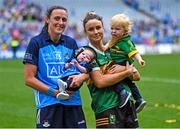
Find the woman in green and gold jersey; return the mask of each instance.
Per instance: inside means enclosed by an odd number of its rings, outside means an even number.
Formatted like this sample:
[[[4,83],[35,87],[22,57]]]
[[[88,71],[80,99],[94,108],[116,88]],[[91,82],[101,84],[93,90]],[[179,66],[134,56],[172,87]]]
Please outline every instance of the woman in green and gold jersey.
[[[120,102],[118,94],[113,90],[112,86],[127,77],[132,77],[134,81],[135,80],[140,78],[140,76],[138,72],[134,73],[132,65],[127,64],[126,66],[114,65],[112,65],[112,64],[108,57],[108,53],[105,52],[106,49],[102,42],[104,37],[104,29],[103,24],[102,17],[101,17],[93,12],[88,12],[83,20],[83,24],[84,30],[89,40],[89,46],[93,48],[96,52],[97,60],[97,66],[93,68],[92,72],[90,73],[91,81],[88,82],[88,86],[92,99],[92,108],[95,113],[96,121],[96,127],[99,128],[137,128],[138,126],[138,121],[135,109],[134,104],[131,99],[130,99],[124,107],[120,108],[119,109],[119,104]],[[123,85],[129,93],[130,91],[127,85]]]

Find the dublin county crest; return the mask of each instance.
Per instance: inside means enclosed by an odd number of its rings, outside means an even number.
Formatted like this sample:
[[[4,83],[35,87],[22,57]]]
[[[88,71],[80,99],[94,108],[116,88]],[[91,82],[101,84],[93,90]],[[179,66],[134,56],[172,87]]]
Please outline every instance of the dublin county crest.
[[[47,120],[45,120],[43,124],[43,127],[50,127],[49,121]]]

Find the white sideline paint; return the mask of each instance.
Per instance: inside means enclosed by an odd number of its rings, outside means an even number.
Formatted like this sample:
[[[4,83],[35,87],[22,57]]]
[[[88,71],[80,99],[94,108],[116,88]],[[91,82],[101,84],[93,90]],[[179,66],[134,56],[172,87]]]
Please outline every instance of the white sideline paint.
[[[171,83],[176,84],[180,84],[180,80],[178,79],[172,79],[166,78],[152,77],[142,77],[140,81],[142,81],[155,82],[166,83],[170,83],[173,84]]]
[[[154,82],[167,83],[180,84],[180,80],[176,79],[163,78],[157,77],[149,77],[145,76],[147,77],[142,77],[140,81],[144,81],[151,82],[153,81]],[[13,68],[15,69],[11,68],[0,68],[0,73],[5,73],[3,72],[12,73],[23,73],[23,69],[21,69]]]
[[[178,79],[171,79],[167,78],[153,77],[149,77],[145,76],[147,77],[141,77],[141,80],[140,81],[154,82],[167,83],[176,84],[180,84],[180,80]],[[0,68],[0,73],[4,72],[11,73],[23,73],[23,69],[19,69],[7,68]]]

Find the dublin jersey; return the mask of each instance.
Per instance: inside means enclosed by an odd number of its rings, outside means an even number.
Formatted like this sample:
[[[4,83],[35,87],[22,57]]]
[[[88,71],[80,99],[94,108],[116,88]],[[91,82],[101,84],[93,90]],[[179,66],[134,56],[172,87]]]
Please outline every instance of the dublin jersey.
[[[44,32],[36,36],[31,39],[26,51],[24,58],[23,63],[29,63],[37,66],[37,69],[36,78],[44,83],[48,86],[54,89],[58,89],[57,79],[61,78],[64,69],[64,65],[69,59],[73,58],[75,49],[77,49],[77,45],[75,40],[65,35],[61,35],[61,38],[57,44],[54,44],[52,40],[50,38],[47,32]],[[49,94],[42,93],[36,90],[35,91],[35,100],[37,108],[40,108],[55,104],[59,104],[58,103],[66,105],[81,105],[81,102],[80,95],[79,91],[75,91],[70,99],[61,101],[52,96],[48,95]]]

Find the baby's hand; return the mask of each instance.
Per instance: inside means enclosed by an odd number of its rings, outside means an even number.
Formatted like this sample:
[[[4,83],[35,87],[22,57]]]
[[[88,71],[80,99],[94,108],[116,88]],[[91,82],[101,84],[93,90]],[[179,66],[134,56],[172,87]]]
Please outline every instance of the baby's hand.
[[[65,69],[67,69],[73,65],[71,62],[70,63],[66,63],[65,65]]]
[[[77,60],[74,60],[73,63],[75,65],[79,64],[78,63]]]

